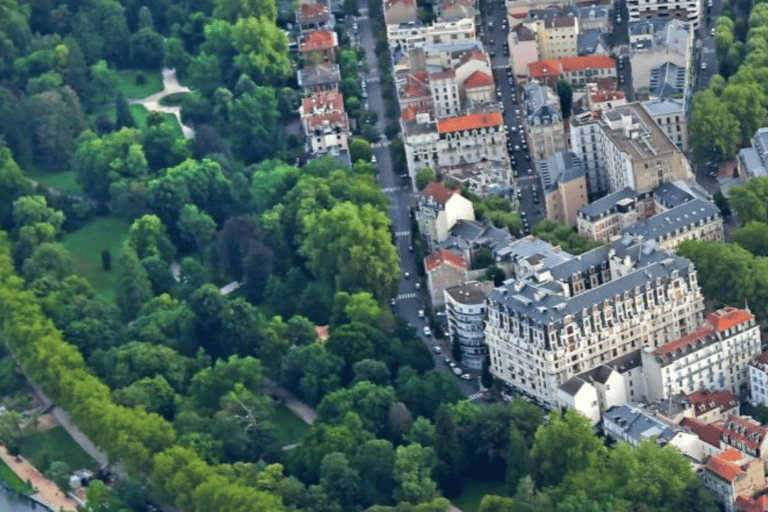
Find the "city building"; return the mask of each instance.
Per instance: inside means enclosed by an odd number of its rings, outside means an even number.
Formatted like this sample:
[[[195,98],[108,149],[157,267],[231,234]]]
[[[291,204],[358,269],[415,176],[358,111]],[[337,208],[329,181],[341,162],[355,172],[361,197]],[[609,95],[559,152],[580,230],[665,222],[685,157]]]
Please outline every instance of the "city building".
[[[596,30],[601,33],[607,33],[611,31],[611,25],[608,6],[593,4],[588,6],[578,8],[577,12],[579,23],[579,29],[581,33],[589,31]]]
[[[691,86],[693,75],[693,31],[688,24],[675,20],[670,20],[658,31],[658,25],[648,25],[656,28],[643,39],[639,39],[631,46],[630,57],[633,84],[638,98],[657,99],[668,98],[679,95],[686,95]]]
[[[492,282],[481,283],[476,281],[472,281],[446,289],[444,293],[449,336],[451,340],[457,339],[461,350],[461,365],[471,370],[481,370],[483,363],[487,356],[487,348],[484,343],[484,331],[483,326],[486,315],[486,308],[485,299],[493,286]]]
[[[387,25],[387,36],[390,49],[398,48],[403,52],[426,44],[435,45],[449,43],[472,41],[476,40],[476,30],[474,18],[464,18],[453,21],[434,22],[430,25],[425,25],[413,22]]]
[[[518,79],[525,79],[528,75],[528,66],[529,64],[540,60],[537,41],[535,32],[527,27],[522,22],[510,27],[508,38],[508,43],[510,51],[510,63],[514,76]]]
[[[305,32],[300,38],[300,43],[299,48],[301,53],[308,62],[314,64],[323,63],[330,64],[334,64],[336,59],[336,50],[338,47],[338,37],[335,31],[331,30],[316,30],[318,31]]]
[[[400,25],[404,23],[414,23],[418,22],[418,9],[415,0],[385,0],[383,4],[385,21],[386,25]]]
[[[627,404],[609,408],[603,416],[603,427],[604,433],[617,441],[624,441],[636,446],[642,441],[646,439],[656,438],[657,443],[668,444],[677,434],[677,429],[652,415],[647,414],[637,407]]]
[[[565,251],[559,246],[555,246],[532,235],[530,235],[515,241],[506,248],[501,249],[498,253],[497,263],[506,273],[519,279],[527,278],[556,266],[573,258],[571,254]]]
[[[648,395],[651,400],[664,399],[679,393],[690,393],[703,388],[711,390],[726,389],[737,395],[746,395],[748,381],[748,366],[751,359],[760,352],[760,337],[759,326],[751,312],[732,307],[725,307],[710,314],[698,329],[675,340],[657,347],[646,347],[642,353],[643,367],[648,380]]]
[[[558,387],[572,377],[640,348],[661,346],[694,330],[701,320],[703,301],[694,267],[690,261],[627,237],[548,268],[543,268],[526,277],[515,277],[491,293],[488,300],[489,312],[485,335],[490,354],[492,374],[503,382],[552,406],[559,406]]]
[[[716,500],[723,504],[726,512],[735,512],[735,500],[740,496],[751,496],[765,487],[766,481],[762,462],[745,456],[736,449],[731,448],[719,454],[712,456],[701,469],[700,474],[703,485],[711,492]]]
[[[676,144],[681,151],[687,152],[689,148],[685,103],[683,99],[669,98],[661,99],[643,102],[642,105],[659,127],[665,132],[672,142]]]
[[[462,255],[454,253],[445,249],[439,249],[425,257],[424,264],[432,307],[436,310],[442,309],[445,305],[445,299],[444,292],[446,289],[467,281],[469,266],[468,262]]]
[[[523,90],[527,137],[530,145],[530,152],[534,160],[543,160],[555,153],[566,149],[566,145],[562,113],[561,113],[558,95],[549,87],[541,84],[534,80],[524,84]]]
[[[596,168],[587,167],[588,184],[597,182],[598,187],[605,182],[612,193],[628,187],[640,192],[648,191],[663,183],[692,178],[690,166],[686,158],[640,103],[625,104],[599,114],[572,119],[570,126],[573,151],[584,161],[593,162]],[[598,178],[591,178],[590,173],[598,173]],[[601,158],[594,158],[595,153],[601,154]],[[587,147],[586,140],[591,140],[592,144]]]
[[[338,64],[330,64],[323,63],[319,64],[306,64],[303,69],[298,70],[297,75],[297,82],[304,95],[328,91],[336,91],[341,81],[340,69]]]
[[[616,67],[616,61],[607,55],[589,55],[585,56],[567,57],[555,60],[543,60],[529,64],[529,77],[554,88],[560,79],[568,81],[571,85],[579,87],[601,79],[617,79]]]
[[[686,240],[698,240],[724,242],[723,218],[719,208],[711,201],[699,199],[694,199],[681,205],[629,226],[624,229],[624,233],[644,240],[653,240],[661,250],[673,250],[682,242]]]
[[[308,150],[314,155],[332,154],[338,156],[344,155],[343,160],[349,160],[349,150],[348,141],[350,128],[348,117],[344,109],[343,95],[337,91],[316,93],[308,98],[303,98],[300,113],[302,123],[307,139]]]
[[[627,227],[634,224],[645,215],[638,213],[637,205],[645,203],[644,198],[638,198],[638,194],[631,188],[627,187],[619,191],[586,205],[579,210],[576,223],[579,234],[589,239],[607,243],[622,234]]]
[[[626,5],[629,15],[628,22],[633,22],[647,20],[667,20],[674,19],[690,24],[694,30],[699,29],[701,14],[701,3],[697,0],[627,0]]]
[[[332,30],[336,21],[330,12],[327,4],[323,3],[302,3],[295,12],[296,22],[301,32],[312,30]]]
[[[468,18],[473,19],[477,16],[477,12],[474,0],[441,0],[436,5],[438,12],[438,19],[448,22],[449,21],[457,21]]]
[[[449,231],[448,238],[440,244],[441,248],[463,256],[471,267],[477,267],[477,255],[492,257],[496,261],[501,259],[505,251],[515,239],[510,233],[508,228],[499,228],[495,226],[488,220],[480,221],[459,220]]]
[[[768,136],[768,128],[760,128],[755,133],[752,139],[752,147],[740,149],[738,153],[738,171],[739,175],[748,179],[754,177],[768,176]]]
[[[750,397],[751,401],[754,405],[761,404],[768,406],[768,351],[766,351],[751,361],[748,368],[749,373],[750,393]]]
[[[578,49],[579,56],[604,55],[610,52],[610,48],[605,41],[604,34],[600,31],[596,29],[584,31],[579,34],[577,43]]]
[[[587,204],[587,188],[585,175],[580,160],[574,153],[567,151],[560,151],[552,155],[538,165],[539,174],[543,183],[547,217],[561,224],[576,226],[579,209]]]
[[[438,245],[448,239],[451,228],[460,220],[467,220],[474,221],[475,217],[472,202],[463,197],[459,191],[448,189],[442,183],[432,182],[425,187],[420,196],[418,209],[416,215],[421,235],[425,240],[430,251],[436,249]]]
[[[736,498],[735,505],[736,510],[744,512],[768,512],[768,495],[763,494],[756,498],[749,496],[741,495]]]
[[[574,57],[578,55],[578,47],[579,19],[573,16],[555,16],[542,19],[537,19],[532,21],[529,26],[536,34],[539,55],[542,60],[558,59],[564,57]]]

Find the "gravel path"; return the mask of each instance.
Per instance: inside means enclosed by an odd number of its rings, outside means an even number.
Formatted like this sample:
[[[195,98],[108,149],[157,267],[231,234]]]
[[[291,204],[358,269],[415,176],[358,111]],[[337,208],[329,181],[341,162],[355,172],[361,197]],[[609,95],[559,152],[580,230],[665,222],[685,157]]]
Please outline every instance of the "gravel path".
[[[169,113],[175,115],[182,127],[183,134],[187,138],[192,138],[194,135],[194,130],[190,127],[182,124],[180,113],[180,106],[164,106],[159,103],[160,99],[171,94],[190,92],[189,88],[180,84],[177,79],[175,69],[163,68],[162,73],[164,90],[139,100],[133,100],[132,103],[142,105],[150,111],[165,113]]]
[[[53,482],[49,480],[25,459],[12,456],[8,453],[4,446],[0,445],[0,458],[23,480],[30,482],[37,492],[32,496],[47,504],[54,510],[75,511],[78,509],[77,503],[73,500],[69,498],[62,492],[58,488]]]

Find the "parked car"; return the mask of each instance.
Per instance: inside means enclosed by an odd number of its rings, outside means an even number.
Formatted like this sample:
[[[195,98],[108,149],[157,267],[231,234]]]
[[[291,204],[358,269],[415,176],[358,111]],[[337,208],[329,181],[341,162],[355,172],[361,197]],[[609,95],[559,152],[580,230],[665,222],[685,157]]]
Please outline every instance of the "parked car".
[[[471,375],[467,373],[465,373],[460,376],[460,378],[461,378],[468,381],[472,379]]]
[[[452,368],[452,370],[453,374],[460,377],[463,373],[462,369],[457,367]]]
[[[429,326],[425,326],[424,325],[423,330],[424,335],[429,337],[432,334],[430,329]],[[435,347],[438,348],[440,347]]]
[[[425,313],[423,309],[420,309],[418,312],[418,317],[423,319],[425,317]]]
[[[443,353],[442,352],[442,350],[440,346],[435,345],[434,347],[433,345],[433,351],[437,354]]]

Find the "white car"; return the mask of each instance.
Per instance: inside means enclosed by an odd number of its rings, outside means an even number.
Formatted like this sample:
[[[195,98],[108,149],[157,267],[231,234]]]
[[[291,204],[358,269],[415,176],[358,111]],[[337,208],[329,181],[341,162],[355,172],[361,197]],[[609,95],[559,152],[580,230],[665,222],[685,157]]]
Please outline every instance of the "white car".
[[[371,163],[377,163],[377,159],[376,155],[372,155],[371,158]]]
[[[428,337],[431,336],[431,331],[429,327],[428,326],[424,326],[423,330],[423,334]],[[440,347],[435,347],[438,348]]]
[[[421,320],[422,319],[425,317],[425,313],[423,309],[418,311],[418,316]]]
[[[463,373],[462,369],[457,367],[453,367],[455,368],[452,368],[452,371],[455,375],[460,377]]]
[[[460,376],[461,379],[466,380],[468,381],[472,379],[471,375],[467,373],[465,373]]]

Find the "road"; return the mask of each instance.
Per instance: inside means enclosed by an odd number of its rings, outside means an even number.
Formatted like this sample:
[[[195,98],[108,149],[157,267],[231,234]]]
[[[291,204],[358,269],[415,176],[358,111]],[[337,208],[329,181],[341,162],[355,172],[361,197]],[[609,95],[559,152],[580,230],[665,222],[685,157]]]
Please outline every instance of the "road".
[[[484,5],[485,16],[479,29],[484,36],[486,46],[491,59],[497,90],[497,97],[504,107],[503,116],[508,129],[507,134],[509,155],[515,177],[518,183],[519,192],[520,211],[524,221],[524,228],[534,226],[544,215],[542,188],[539,178],[530,156],[525,133],[525,122],[524,109],[520,102],[520,94],[511,71],[508,47],[508,24],[504,23],[507,11],[504,2],[499,0],[485,0]],[[539,203],[534,202],[534,186],[537,191]]]
[[[395,234],[395,242],[398,249],[402,274],[394,308],[396,313],[417,329],[418,333],[429,347],[435,361],[436,368],[445,371],[451,370],[444,361],[444,355],[435,353],[433,349],[436,345],[435,340],[430,336],[424,336],[423,329],[426,324],[424,320],[418,318],[419,310],[425,309],[426,282],[419,279],[414,254],[410,251],[411,241],[410,209],[416,204],[417,200],[409,185],[394,173],[389,143],[383,136],[380,141],[372,145],[378,171],[377,181],[390,200],[391,209],[389,214]],[[360,16],[347,20],[346,24],[351,35],[355,35],[351,25],[356,22],[358,26],[357,38],[365,54],[365,58],[369,71],[365,77],[369,107],[378,113],[377,127],[380,133],[384,132],[385,118],[384,104],[381,94],[381,89],[372,23],[368,15],[367,0],[358,0]],[[479,390],[477,379],[467,381],[456,378],[457,382],[464,395],[470,397],[476,396]],[[447,345],[443,344],[440,352],[445,352]],[[421,290],[416,290],[416,283],[420,284]],[[410,278],[405,278],[406,272]]]

